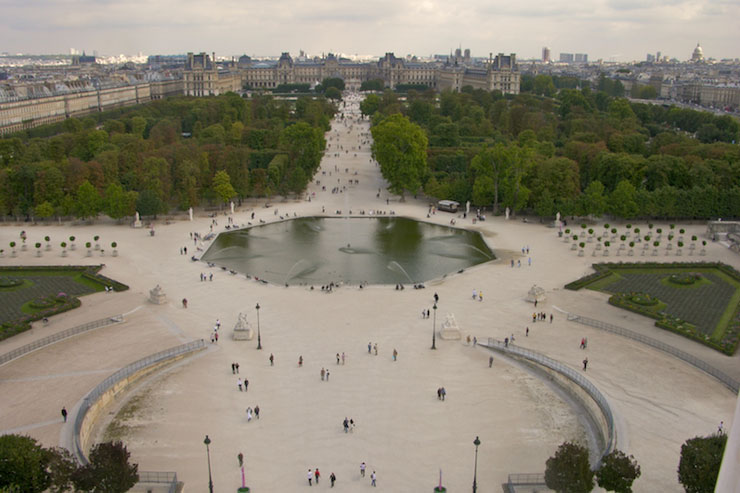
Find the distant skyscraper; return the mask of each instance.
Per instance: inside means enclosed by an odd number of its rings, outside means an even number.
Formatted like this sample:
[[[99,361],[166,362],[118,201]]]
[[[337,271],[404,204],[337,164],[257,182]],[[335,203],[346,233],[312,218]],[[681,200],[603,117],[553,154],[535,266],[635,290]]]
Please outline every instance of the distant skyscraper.
[[[653,55],[649,53],[648,53],[646,57],[646,61],[649,63],[655,62],[656,57]]]
[[[548,64],[551,60],[551,51],[549,47],[543,47],[542,50],[542,61]]]
[[[578,63],[587,63],[588,61],[588,55],[586,54],[580,53],[576,53],[575,56],[575,62]]]
[[[559,61],[561,62],[568,63],[572,63],[574,60],[574,55],[571,53],[560,53],[560,56]]]

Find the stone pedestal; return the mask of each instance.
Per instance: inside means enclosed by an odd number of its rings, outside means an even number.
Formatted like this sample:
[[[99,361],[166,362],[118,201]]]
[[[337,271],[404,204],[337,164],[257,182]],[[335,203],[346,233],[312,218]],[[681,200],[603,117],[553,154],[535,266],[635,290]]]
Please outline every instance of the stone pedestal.
[[[529,291],[525,300],[534,303],[536,300],[538,303],[546,300],[545,289],[539,286],[533,285]]]
[[[248,322],[246,314],[240,313],[238,317],[238,320],[234,327],[233,332],[233,340],[252,340],[254,336],[254,331]]]
[[[158,304],[158,305],[166,303],[166,295],[163,291],[159,284],[154,288],[150,290],[149,301],[154,304]]]
[[[455,318],[452,313],[447,314],[439,332],[441,339],[446,340],[457,340],[461,339],[461,335],[460,330],[456,322]]]

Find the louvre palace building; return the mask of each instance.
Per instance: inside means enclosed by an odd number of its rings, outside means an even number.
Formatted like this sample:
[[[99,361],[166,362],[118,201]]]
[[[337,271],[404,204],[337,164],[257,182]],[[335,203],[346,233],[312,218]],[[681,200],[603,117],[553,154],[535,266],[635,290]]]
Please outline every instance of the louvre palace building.
[[[301,84],[314,85],[327,78],[341,78],[348,90],[358,90],[363,82],[373,80],[382,80],[385,87],[393,89],[400,85],[422,85],[439,91],[446,90],[460,91],[462,87],[467,86],[488,91],[499,91],[505,94],[519,94],[520,77],[515,54],[505,55],[501,53],[483,60],[472,60],[467,49],[464,56],[460,49],[445,59],[426,62],[399,58],[388,52],[376,62],[356,62],[330,54],[321,57],[309,58],[302,55],[294,59],[289,53],[283,53],[278,60],[255,60],[245,55],[236,60],[215,63],[215,55],[189,53],[183,74],[184,84],[184,94],[194,96],[218,95],[230,91],[239,92],[244,89],[261,90],[273,90],[282,85]]]

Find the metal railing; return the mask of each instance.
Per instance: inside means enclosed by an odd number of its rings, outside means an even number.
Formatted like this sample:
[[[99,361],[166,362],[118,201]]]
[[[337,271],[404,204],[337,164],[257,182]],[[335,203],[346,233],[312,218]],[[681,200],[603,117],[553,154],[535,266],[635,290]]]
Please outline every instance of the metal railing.
[[[114,316],[90,322],[86,324],[71,328],[22,346],[0,356],[0,366],[19,357],[48,345],[87,331],[106,326],[122,322],[124,318],[123,315],[116,315]]]
[[[611,452],[615,444],[615,431],[613,414],[607,400],[599,390],[587,379],[579,372],[570,367],[537,352],[490,338],[488,338],[488,342],[485,346],[499,351],[508,354],[520,357],[548,368],[562,375],[583,389],[596,404],[603,415],[607,426],[607,435],[604,439],[604,446],[599,455],[599,459]]]
[[[202,339],[168,349],[141,359],[119,370],[104,380],[93,389],[84,397],[76,416],[73,432],[73,453],[79,462],[83,465],[89,463],[82,449],[81,438],[81,430],[87,413],[92,406],[100,397],[117,383],[143,369],[150,366],[184,354],[198,350],[206,347],[205,341]]]
[[[176,493],[178,480],[176,472],[141,471],[138,472],[139,478],[138,483],[159,484],[169,484],[168,493]]]
[[[669,345],[663,342],[630,330],[604,322],[570,313],[566,316],[569,320],[593,327],[631,339],[660,350],[672,355],[688,363],[705,372],[718,380],[732,391],[737,394],[740,389],[740,382],[702,360],[686,352]]]

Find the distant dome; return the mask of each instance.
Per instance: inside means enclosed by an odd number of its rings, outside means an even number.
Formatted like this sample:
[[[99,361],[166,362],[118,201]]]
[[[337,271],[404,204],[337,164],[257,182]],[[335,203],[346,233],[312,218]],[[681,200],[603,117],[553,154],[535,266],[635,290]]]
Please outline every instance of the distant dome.
[[[699,43],[697,43],[697,45],[693,52],[692,57],[692,61],[699,61],[703,60],[704,56],[703,55],[703,51]]]

